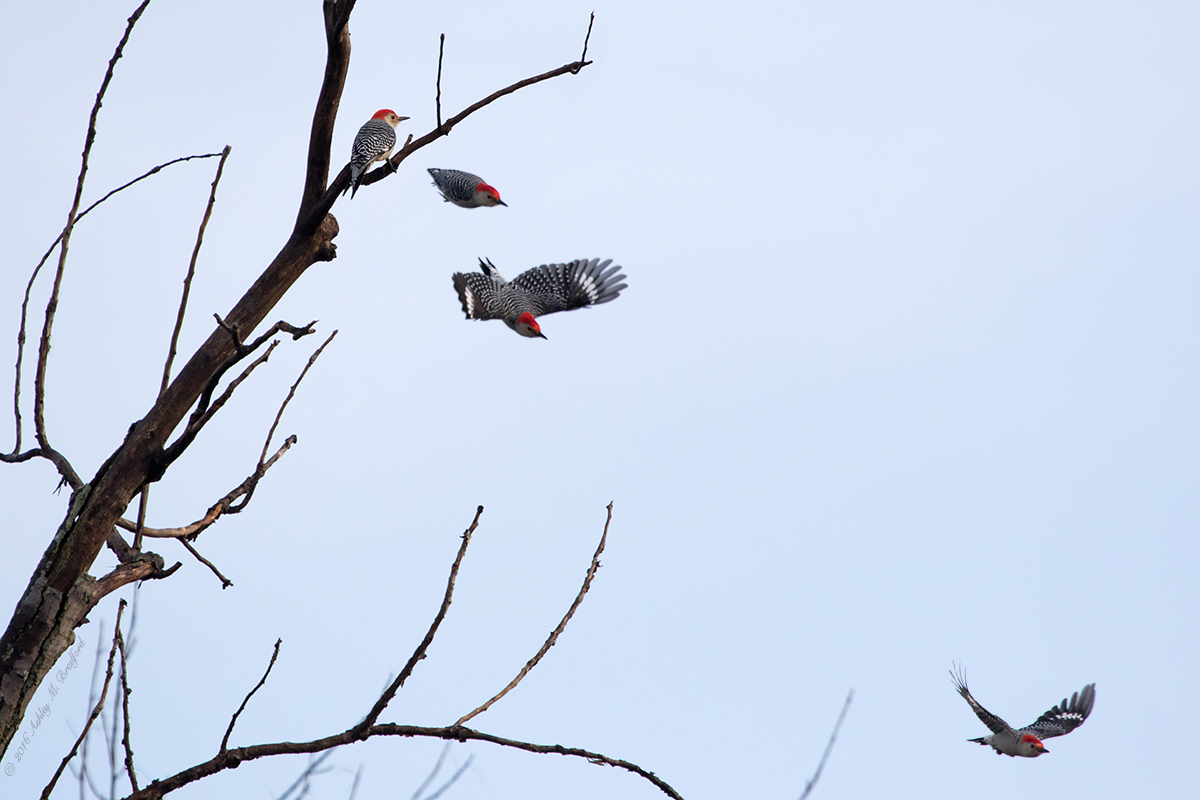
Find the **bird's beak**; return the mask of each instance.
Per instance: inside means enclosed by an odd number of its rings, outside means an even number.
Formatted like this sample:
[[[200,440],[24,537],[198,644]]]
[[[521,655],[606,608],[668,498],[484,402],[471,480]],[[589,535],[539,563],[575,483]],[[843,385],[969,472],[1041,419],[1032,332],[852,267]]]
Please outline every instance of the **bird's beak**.
[[[503,201],[501,200],[497,200],[497,204],[500,205],[507,207],[507,204]]]
[[[538,330],[537,334],[540,338],[547,339],[547,338],[544,334],[539,331]]]
[[[410,119],[410,117],[404,116],[399,116],[398,119],[400,121],[405,121]]]

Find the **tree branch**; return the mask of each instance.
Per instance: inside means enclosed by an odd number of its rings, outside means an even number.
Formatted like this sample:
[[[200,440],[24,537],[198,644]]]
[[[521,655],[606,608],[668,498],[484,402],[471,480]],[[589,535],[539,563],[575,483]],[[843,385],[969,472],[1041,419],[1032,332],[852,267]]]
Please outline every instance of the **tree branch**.
[[[222,515],[239,513],[245,508],[245,503],[235,506],[234,502],[248,493],[252,484],[261,478],[297,440],[295,435],[288,437],[272,457],[262,464],[260,476],[257,469],[241,483],[211,507],[201,519],[189,525],[177,528],[162,529],[143,527],[142,532],[144,536],[151,538],[185,538],[192,539],[216,522]],[[132,532],[136,530],[137,524],[122,518],[117,521],[118,527]]]
[[[228,579],[216,568],[214,564],[203,557],[187,539],[181,538],[177,540],[199,561],[206,566],[218,577],[222,584],[222,589],[231,587],[234,584]]]
[[[118,646],[121,618],[127,603],[122,598],[119,603],[113,643],[108,657],[106,673],[100,698],[94,707],[82,731],[68,755],[63,759],[55,773],[49,782],[45,787],[41,796],[41,800],[48,800],[60,776],[70,761],[74,758],[95,720],[99,717],[104,705],[108,688],[112,678],[114,661]]]
[[[504,689],[480,706],[457,720],[451,727],[458,727],[485,711],[509,692],[531,671],[554,644],[582,602],[599,567],[599,558],[605,547],[609,525],[611,521],[613,504],[611,502],[607,507],[607,517],[602,536],[580,590],[564,617],[553,631],[535,656],[528,661],[518,674]]]
[[[35,431],[39,445],[45,451],[51,450],[44,417],[45,385],[51,335],[59,297],[71,235],[81,200],[92,146],[96,135],[96,122],[103,98],[111,81],[117,61],[122,57],[124,48],[138,20],[151,0],[143,0],[127,21],[126,30],[112,57],[91,111],[75,193],[62,234],[58,263],[50,296],[46,309],[35,376],[35,394],[34,409]]]
[[[581,69],[593,63],[588,61],[576,61],[542,74],[519,81],[495,92],[465,109],[445,122],[440,122],[436,128],[415,141],[411,139],[380,167],[367,174],[362,181],[363,185],[370,185],[396,172],[399,164],[418,150],[444,136],[448,135],[453,128],[472,114],[502,97],[526,87],[567,73],[578,74]],[[307,210],[303,208],[295,232],[302,233],[313,230],[322,222],[348,184],[349,178],[349,165],[347,164],[332,182]]]
[[[62,240],[64,233],[60,233],[35,267],[27,284],[21,309],[19,330],[17,340],[17,357],[15,369],[14,394],[14,410],[16,422],[15,446],[12,452],[14,456],[20,452],[22,437],[21,417],[19,404],[23,350],[26,339],[26,326],[28,314],[28,306],[33,285],[42,267]],[[203,159],[218,156],[218,152],[177,158],[154,167],[138,177],[110,191],[77,215],[75,221],[76,225],[94,209],[114,195],[174,164],[197,159]],[[15,459],[0,454],[0,459],[12,463],[16,463]]]
[[[465,553],[484,509],[482,505],[478,507],[472,523],[462,534],[462,543],[451,568],[443,601],[427,633],[395,680],[382,694],[366,717],[349,731],[357,738],[365,738],[365,733],[375,722],[399,689],[411,674],[418,662],[422,660],[445,616],[451,603],[456,578]]]
[[[226,753],[228,742],[238,718],[247,705],[252,696],[264,685],[267,678],[277,659],[282,641],[280,637],[275,643],[273,653],[265,672],[261,679],[246,696],[237,710],[233,715],[219,747],[218,754]]]
[[[807,783],[799,800],[806,800],[809,796],[819,779],[834,745],[838,733],[850,706],[854,693],[852,688],[848,694],[842,709],[836,722],[827,745],[813,776]]]
[[[594,764],[612,766],[625,770],[644,778],[673,800],[683,800],[681,795],[655,774],[631,762],[588,750],[557,745],[544,745],[505,738],[464,727],[433,728],[389,723],[374,725],[359,735],[355,727],[336,735],[306,742],[277,742],[228,750],[205,762],[196,765],[160,781],[154,781],[143,789],[128,796],[125,800],[157,800],[182,787],[227,769],[235,768],[246,762],[269,756],[321,752],[359,740],[379,736],[421,737],[457,741],[475,740],[540,754],[556,754],[582,758]]]
[[[139,791],[133,761],[133,755],[130,740],[129,697],[131,693],[127,678],[127,660],[125,643],[118,626],[116,641],[120,653],[121,679],[121,685],[123,694],[122,705],[123,735],[122,741],[125,752],[125,767],[133,791]]]

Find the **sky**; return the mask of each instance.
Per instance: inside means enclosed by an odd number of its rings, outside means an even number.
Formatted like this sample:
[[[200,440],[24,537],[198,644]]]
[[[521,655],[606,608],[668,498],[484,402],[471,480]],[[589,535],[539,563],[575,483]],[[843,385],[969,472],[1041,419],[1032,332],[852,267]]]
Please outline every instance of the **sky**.
[[[280,402],[317,345],[338,330],[287,409],[277,436],[299,439],[261,483],[248,509],[209,528],[194,544],[234,582],[228,589],[175,542],[152,543],[178,573],[140,587],[129,669],[135,762],[143,784],[208,759],[281,638],[279,661],[238,722],[231,745],[308,740],[354,725],[408,658],[436,612],[462,531],[485,506],[440,634],[381,721],[446,726],[502,688],[538,649],[573,600],[614,503],[603,566],[577,615],[537,669],[472,726],[498,736],[591,749],[651,769],[687,798],[797,798],[813,773],[849,689],[855,697],[813,798],[1179,797],[1191,785],[1198,629],[1200,259],[1200,8],[1188,2],[470,3],[399,4],[360,0],[351,19],[353,54],[334,139],[335,169],[347,160],[355,131],[380,107],[409,116],[401,135],[432,129],[439,34],[446,33],[441,103],[446,117],[504,85],[578,59],[591,10],[590,67],[502,98],[405,162],[397,174],[336,203],[338,259],[311,267],[269,318],[318,323],[318,335],[281,344],[151,494],[148,526],[187,525],[251,473]],[[320,3],[153,2],[136,28],[101,110],[84,203],[169,159],[232,147],[198,264],[177,364],[204,340],[287,239],[299,203],[310,122],[325,62]],[[106,202],[74,231],[54,335],[45,411],[51,440],[88,479],[152,404],[216,159],[179,164]],[[66,219],[92,100],[134,2],[20,4],[8,12],[0,134],[11,191],[0,197],[8,266],[0,274],[0,331],[12,365],[23,285]],[[613,303],[542,319],[547,341],[521,339],[501,323],[465,321],[450,280],[488,256],[508,278],[541,264],[598,256],[622,265],[629,286]],[[448,750],[449,769],[472,762],[444,798],[651,798],[663,795],[636,775],[582,761],[465,742]],[[80,666],[33,700],[50,711],[0,783],[4,797],[35,797],[83,726],[95,649],[110,644],[119,596],[133,600],[133,586],[103,600],[80,630]],[[0,569],[0,608],[12,610],[66,509],[52,466],[36,462],[0,469],[8,526]],[[308,796],[345,799],[361,766],[360,800],[412,796],[437,759],[442,742],[380,739],[336,751]],[[952,688],[949,667],[961,662],[978,701],[1017,726],[1095,681],[1095,713],[1039,759],[1005,759],[965,740],[988,732]],[[307,763],[297,755],[249,763],[171,795],[178,798],[279,797]],[[425,168],[468,169],[497,187],[509,207],[465,210],[441,202]],[[26,444],[32,440],[32,372],[23,383]],[[35,287],[36,329],[49,289]]]

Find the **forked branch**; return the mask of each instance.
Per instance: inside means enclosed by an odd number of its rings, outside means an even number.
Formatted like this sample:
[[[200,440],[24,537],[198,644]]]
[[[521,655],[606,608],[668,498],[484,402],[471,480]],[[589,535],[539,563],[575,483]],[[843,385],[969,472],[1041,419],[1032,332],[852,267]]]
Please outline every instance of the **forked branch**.
[[[607,508],[607,516],[601,539],[592,560],[580,590],[570,607],[558,625],[551,633],[539,651],[527,663],[513,680],[501,691],[484,703],[455,722],[451,727],[458,727],[485,711],[509,692],[535,667],[554,644],[571,619],[583,600],[600,565],[599,558],[605,547],[609,526],[611,522],[613,505],[611,501]]]

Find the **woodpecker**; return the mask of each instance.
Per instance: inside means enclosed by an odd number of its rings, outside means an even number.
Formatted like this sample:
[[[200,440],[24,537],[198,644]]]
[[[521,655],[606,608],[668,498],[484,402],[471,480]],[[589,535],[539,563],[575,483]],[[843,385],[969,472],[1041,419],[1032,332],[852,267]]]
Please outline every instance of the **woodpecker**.
[[[1034,758],[1048,752],[1042,743],[1043,739],[1064,735],[1081,725],[1091,713],[1095,698],[1094,683],[1086,685],[1081,691],[1072,694],[1069,704],[1066,699],[1043,714],[1033,723],[1015,731],[1003,720],[987,711],[973,698],[961,673],[951,671],[952,679],[959,693],[968,703],[979,718],[993,733],[988,736],[967,740],[984,745],[989,745],[999,754]]]
[[[500,205],[507,206],[500,198],[498,191],[479,177],[473,174],[457,170],[430,168],[427,170],[433,179],[433,185],[437,187],[445,202],[451,202],[460,207],[469,208]]]
[[[480,259],[480,273],[454,273],[453,282],[467,319],[501,319],[521,336],[545,338],[535,317],[551,313],[605,303],[615,299],[626,284],[617,282],[625,280],[625,275],[616,273],[621,269],[620,265],[609,267],[613,260],[581,259],[566,263],[543,265],[524,272],[511,282],[506,281],[489,260]]]
[[[349,190],[353,198],[363,179],[368,168],[377,161],[387,159],[396,143],[395,129],[400,122],[410,118],[405,116],[399,116],[391,109],[381,109],[359,129],[353,144],[350,165],[350,182],[342,194]]]

